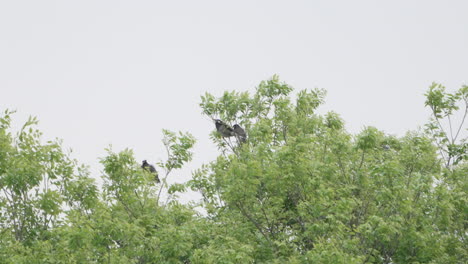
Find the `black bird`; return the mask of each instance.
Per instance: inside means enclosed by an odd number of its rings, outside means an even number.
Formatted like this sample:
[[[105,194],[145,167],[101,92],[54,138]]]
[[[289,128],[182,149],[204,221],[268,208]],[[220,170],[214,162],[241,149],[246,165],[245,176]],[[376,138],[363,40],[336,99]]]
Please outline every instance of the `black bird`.
[[[156,170],[154,166],[148,163],[147,164],[147,160],[143,160],[141,168],[142,168],[147,171],[149,171],[149,172],[154,174],[155,175],[155,179],[158,184],[160,181],[158,176],[158,172]]]
[[[215,119],[215,125],[218,132],[219,133],[220,133],[222,137],[230,137],[235,135],[233,128],[226,124],[222,121],[218,119]]]
[[[241,143],[245,143],[247,138],[247,136],[245,130],[237,124],[236,123],[233,127],[233,130],[236,136]]]

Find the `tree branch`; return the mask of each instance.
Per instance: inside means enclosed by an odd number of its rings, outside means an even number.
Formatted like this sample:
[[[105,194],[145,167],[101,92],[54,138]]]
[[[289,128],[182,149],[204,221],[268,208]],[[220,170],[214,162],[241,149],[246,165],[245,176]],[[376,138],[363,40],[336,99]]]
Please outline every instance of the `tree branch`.
[[[239,202],[235,202],[236,206],[240,209],[241,213],[250,221],[254,224],[257,229],[268,242],[272,245],[272,243],[268,236],[265,233],[262,228],[260,224],[248,213],[247,212]]]
[[[464,122],[466,119],[466,117],[468,113],[468,102],[465,102],[466,105],[464,115],[462,119],[462,121],[455,136],[454,141],[456,140],[462,127],[463,127]]]
[[[450,115],[446,116],[448,117],[449,125],[450,133],[452,144],[454,143],[453,133],[452,128],[452,124],[451,120]]]

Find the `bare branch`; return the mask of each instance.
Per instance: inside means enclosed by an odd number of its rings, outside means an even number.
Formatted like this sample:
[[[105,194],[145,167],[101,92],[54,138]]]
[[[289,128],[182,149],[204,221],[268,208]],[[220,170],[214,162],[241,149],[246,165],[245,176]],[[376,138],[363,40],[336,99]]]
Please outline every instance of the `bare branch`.
[[[452,127],[451,117],[450,117],[451,115],[446,116],[448,117],[449,125],[451,140],[452,144],[454,144],[454,140],[453,136]]]
[[[468,113],[468,102],[465,102],[466,105],[464,115],[462,119],[461,123],[455,136],[454,140],[453,144],[454,143],[458,136],[460,132],[462,127],[463,127],[464,122],[466,119],[466,117]]]

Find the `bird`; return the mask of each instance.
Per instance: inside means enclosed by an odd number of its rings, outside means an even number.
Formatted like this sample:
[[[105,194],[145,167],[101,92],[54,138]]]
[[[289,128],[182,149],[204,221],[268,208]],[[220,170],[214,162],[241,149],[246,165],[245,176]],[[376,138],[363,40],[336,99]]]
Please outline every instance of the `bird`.
[[[215,119],[215,125],[218,132],[219,133],[220,133],[222,137],[230,137],[235,135],[233,128],[226,124],[222,121],[219,119]]]
[[[147,171],[149,171],[149,172],[154,174],[155,175],[155,179],[158,184],[160,181],[159,176],[158,178],[158,173],[153,165],[150,164],[146,161],[148,160],[143,160],[141,168],[142,168]]]
[[[241,143],[245,143],[247,138],[247,136],[245,130],[237,124],[236,123],[233,127],[233,130],[236,136]]]

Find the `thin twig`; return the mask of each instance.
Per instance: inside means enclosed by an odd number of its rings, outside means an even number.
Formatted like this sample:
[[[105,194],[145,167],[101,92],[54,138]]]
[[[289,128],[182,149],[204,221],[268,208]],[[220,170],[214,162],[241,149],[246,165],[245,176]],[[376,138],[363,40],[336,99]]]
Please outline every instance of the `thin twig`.
[[[248,214],[238,201],[236,204],[236,205],[240,210],[242,214],[246,217],[254,224],[257,229],[268,242],[272,245],[272,243],[268,236],[266,235],[262,229],[261,225],[249,214]]]
[[[446,116],[448,117],[449,124],[450,134],[452,142],[453,145],[454,143],[454,141],[452,129],[452,125],[450,115]]]
[[[159,204],[160,196],[164,187],[166,186],[166,180],[172,170],[172,168],[168,168],[170,169],[166,169],[166,174],[164,178],[163,178],[161,182],[162,182],[162,183],[159,190],[157,198],[157,204]]]
[[[165,177],[161,180],[162,183],[159,190],[157,198],[157,204],[159,205],[160,196],[162,192],[162,191],[166,184],[166,180],[168,176],[172,170],[172,168],[166,168],[166,173]],[[168,143],[164,143],[165,147],[168,158],[167,160],[170,161],[171,157],[171,154],[169,148]]]
[[[468,112],[468,102],[465,102],[466,105],[464,115],[461,123],[455,136],[454,141],[456,140],[458,136],[460,131],[463,126],[465,120]]]
[[[363,164],[365,156],[365,152],[363,149],[362,152],[360,164],[358,169],[360,170]]]
[[[261,210],[264,216],[269,227],[270,232],[274,233],[273,232],[272,229],[272,225],[265,211],[263,206],[263,202],[261,202]]]

